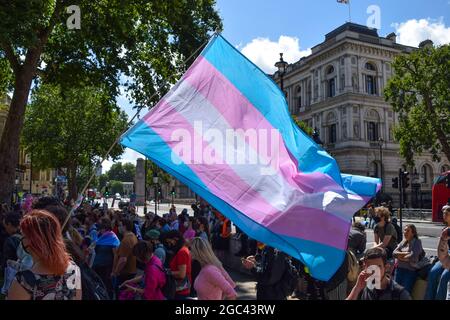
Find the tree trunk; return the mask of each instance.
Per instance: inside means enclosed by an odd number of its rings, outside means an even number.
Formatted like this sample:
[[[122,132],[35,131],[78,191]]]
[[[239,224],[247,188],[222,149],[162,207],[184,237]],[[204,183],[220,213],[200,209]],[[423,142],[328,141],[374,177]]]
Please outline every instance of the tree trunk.
[[[10,203],[12,192],[14,188],[15,170],[18,163],[18,159],[20,139],[20,134],[22,129],[28,96],[30,91],[32,80],[36,74],[41,54],[51,32],[58,21],[64,7],[63,1],[57,1],[54,11],[50,19],[48,27],[44,29],[37,30],[37,42],[28,49],[26,54],[24,63],[21,64],[11,45],[2,43],[6,55],[14,71],[15,80],[13,96],[6,121],[4,130],[0,139],[0,202]]]
[[[77,188],[76,173],[77,169],[76,165],[69,165],[68,169],[67,167],[68,178],[69,198],[76,201],[77,197],[78,197],[77,192]]]
[[[0,144],[0,202],[10,203],[12,192],[13,194],[16,168],[18,161],[20,136],[23,125],[24,117],[28,98],[34,73],[30,67],[24,67],[16,76],[13,95],[3,133],[1,137]]]

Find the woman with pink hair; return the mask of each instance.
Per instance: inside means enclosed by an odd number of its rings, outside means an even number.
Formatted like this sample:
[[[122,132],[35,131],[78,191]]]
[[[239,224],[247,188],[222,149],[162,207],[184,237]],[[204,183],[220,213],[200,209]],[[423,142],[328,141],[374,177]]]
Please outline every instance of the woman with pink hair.
[[[60,223],[55,216],[44,210],[33,210],[24,216],[20,224],[20,228],[23,234],[22,243],[23,249],[32,256],[34,264],[30,270],[18,272],[8,292],[8,300],[80,300],[82,295],[81,288],[81,275],[79,267],[72,261],[63,241]]]

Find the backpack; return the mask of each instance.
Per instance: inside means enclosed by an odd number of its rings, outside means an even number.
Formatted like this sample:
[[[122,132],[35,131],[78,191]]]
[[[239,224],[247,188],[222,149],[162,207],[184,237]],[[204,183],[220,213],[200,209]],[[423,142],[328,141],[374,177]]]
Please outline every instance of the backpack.
[[[89,266],[82,262],[79,266],[81,272],[82,294],[82,300],[110,300],[108,292],[103,282],[96,272],[92,270]]]
[[[159,267],[161,266],[155,265],[158,269],[164,273],[165,277],[165,283],[163,287],[161,287],[161,291],[167,300],[173,300],[175,297],[177,285],[176,280],[171,273],[170,270]]]
[[[402,241],[403,237],[402,231],[399,225],[395,224],[392,225],[394,226],[397,233],[397,242],[400,243]]]
[[[279,285],[280,289],[281,289],[285,296],[290,296],[298,286],[298,282],[300,277],[299,271],[297,269],[293,264],[291,259],[290,258],[286,256],[285,259],[285,270],[280,280]]]
[[[348,250],[347,253],[348,271],[347,276],[347,280],[351,283],[355,283],[359,275],[360,269],[358,261],[356,257],[352,251]]]

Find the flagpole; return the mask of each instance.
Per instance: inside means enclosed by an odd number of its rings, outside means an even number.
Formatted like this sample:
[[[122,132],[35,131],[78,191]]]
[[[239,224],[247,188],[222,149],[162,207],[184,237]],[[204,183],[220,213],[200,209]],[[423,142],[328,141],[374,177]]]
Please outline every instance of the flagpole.
[[[108,150],[103,157],[101,161],[98,162],[96,167],[94,171],[87,182],[84,186],[80,194],[81,196],[84,194],[95,175],[97,170],[101,165],[109,156],[110,153],[115,146],[120,140],[121,136],[127,131],[128,131],[129,127],[137,116],[138,118],[140,113],[144,106],[139,106],[136,113],[134,115],[128,122],[125,129],[118,135]],[[188,58],[183,61],[183,64],[187,64],[192,57],[193,57],[214,38],[220,34],[220,30],[216,29],[213,35],[194,51]],[[77,208],[73,207],[70,212],[67,216],[63,224],[61,229],[64,229],[69,220],[72,216],[74,211]],[[150,102],[158,93],[157,91],[149,98]],[[166,82],[163,84],[167,84],[167,80]]]
[[[351,0],[348,0],[348,4],[349,16],[349,22],[351,22]]]

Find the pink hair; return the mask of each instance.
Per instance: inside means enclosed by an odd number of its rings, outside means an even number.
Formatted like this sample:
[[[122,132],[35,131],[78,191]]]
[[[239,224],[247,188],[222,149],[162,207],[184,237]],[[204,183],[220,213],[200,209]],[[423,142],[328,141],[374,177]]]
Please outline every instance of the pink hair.
[[[29,241],[29,248],[42,260],[41,263],[56,275],[63,275],[67,269],[70,257],[66,250],[62,235],[61,227],[59,221],[51,214],[44,210],[33,210],[24,216],[20,224],[20,227],[23,234]]]

